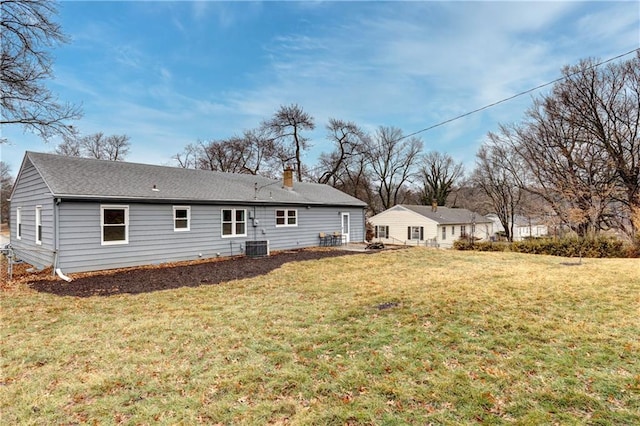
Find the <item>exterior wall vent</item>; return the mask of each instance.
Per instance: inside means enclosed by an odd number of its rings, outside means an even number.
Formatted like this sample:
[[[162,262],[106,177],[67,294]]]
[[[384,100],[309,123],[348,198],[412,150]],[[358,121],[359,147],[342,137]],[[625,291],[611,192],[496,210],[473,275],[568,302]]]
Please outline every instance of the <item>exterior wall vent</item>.
[[[246,241],[245,246],[245,254],[250,257],[262,257],[269,256],[269,240],[264,240],[262,241]]]

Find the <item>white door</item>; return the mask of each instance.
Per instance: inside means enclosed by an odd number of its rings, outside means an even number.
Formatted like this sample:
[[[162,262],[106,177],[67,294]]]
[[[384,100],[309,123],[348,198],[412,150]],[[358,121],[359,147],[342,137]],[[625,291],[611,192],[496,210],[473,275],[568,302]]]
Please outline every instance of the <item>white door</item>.
[[[350,239],[349,235],[350,229],[350,222],[349,213],[342,212],[342,220],[341,233],[343,237],[343,242],[345,243],[349,243]]]

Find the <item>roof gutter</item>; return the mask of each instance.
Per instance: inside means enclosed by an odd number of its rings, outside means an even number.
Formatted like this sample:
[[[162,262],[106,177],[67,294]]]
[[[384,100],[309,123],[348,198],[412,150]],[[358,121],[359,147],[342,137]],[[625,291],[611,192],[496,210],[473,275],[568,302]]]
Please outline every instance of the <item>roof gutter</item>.
[[[170,198],[154,198],[142,197],[120,196],[82,195],[59,194],[54,194],[54,198],[60,201],[97,202],[103,201],[108,202],[132,202],[150,204],[183,204],[224,205],[236,204],[254,206],[304,206],[327,207],[342,207],[365,208],[368,206],[363,201],[362,204],[348,203],[343,204],[339,203],[324,203],[304,201],[296,202],[292,201],[284,202],[280,202],[268,200],[245,200],[241,199],[235,200],[214,200],[192,199]]]

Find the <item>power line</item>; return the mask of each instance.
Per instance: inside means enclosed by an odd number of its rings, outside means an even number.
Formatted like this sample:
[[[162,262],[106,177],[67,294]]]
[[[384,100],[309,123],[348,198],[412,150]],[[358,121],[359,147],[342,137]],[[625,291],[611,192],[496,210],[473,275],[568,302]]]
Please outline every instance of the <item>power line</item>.
[[[516,94],[476,109],[427,127],[404,136],[397,140],[401,140],[433,129],[457,120],[482,111],[524,95],[561,81],[565,80],[586,70],[593,69],[607,63],[623,57],[638,51],[640,51],[640,47],[634,49],[593,65],[585,69],[582,69],[568,75],[558,78],[554,80]]]
[[[406,135],[404,135],[395,141],[399,141],[433,129],[482,111],[532,92],[559,82],[581,73],[587,70],[593,69],[605,64],[616,60],[636,52],[640,51],[640,48],[636,48],[629,51],[610,58],[592,65],[585,69],[581,69],[565,76],[560,77],[548,82],[492,103],[438,123]],[[315,166],[317,167],[310,168],[309,171],[319,170],[322,166]]]
[[[567,79],[588,70],[596,68],[600,66],[636,52],[640,51],[640,48],[636,48],[629,51],[610,58],[592,65],[587,68],[579,70],[565,76],[560,77],[548,82],[492,103],[488,104],[484,106],[438,123],[425,128],[403,136],[397,139],[396,142],[436,128],[457,120],[463,118],[490,108],[513,99],[535,91]],[[307,171],[313,172],[322,168],[322,166],[318,165],[310,168]]]

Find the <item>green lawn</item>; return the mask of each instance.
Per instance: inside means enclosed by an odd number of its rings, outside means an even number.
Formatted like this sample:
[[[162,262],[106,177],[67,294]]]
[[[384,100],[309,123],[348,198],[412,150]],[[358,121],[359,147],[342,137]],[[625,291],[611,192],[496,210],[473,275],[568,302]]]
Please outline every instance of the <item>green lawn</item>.
[[[640,262],[636,259],[585,259],[582,265],[564,265],[567,259],[509,253],[472,253],[417,248],[288,264],[264,277],[215,285],[136,295],[83,298],[59,297],[16,286],[2,292],[0,412],[2,424],[321,424],[531,424],[640,424]]]

